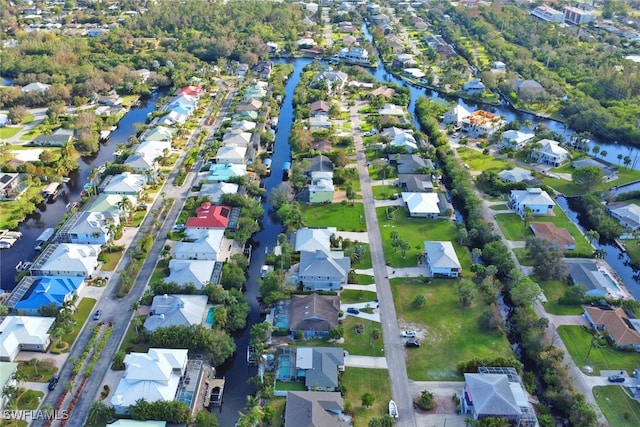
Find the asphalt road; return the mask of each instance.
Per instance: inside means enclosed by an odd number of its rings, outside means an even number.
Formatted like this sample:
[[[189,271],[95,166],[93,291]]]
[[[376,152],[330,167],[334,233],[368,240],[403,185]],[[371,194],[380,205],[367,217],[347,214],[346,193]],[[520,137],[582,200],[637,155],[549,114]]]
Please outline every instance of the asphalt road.
[[[357,101],[355,106],[350,109],[354,141],[357,153],[357,167],[361,184],[364,210],[377,293],[384,341],[384,347],[390,379],[392,396],[397,405],[400,416],[396,421],[396,426],[416,427],[416,421],[407,374],[405,359],[405,350],[402,341],[390,285],[387,275],[387,269],[379,226],[375,209],[375,204],[363,146],[360,115],[357,110],[363,106]]]
[[[101,389],[103,380],[126,332],[133,315],[131,308],[134,301],[139,301],[151,276],[165,244],[165,237],[177,219],[194,180],[196,180],[203,159],[199,158],[182,186],[172,185],[186,154],[192,146],[196,132],[183,151],[172,172],[168,175],[162,190],[165,198],[176,200],[156,236],[161,236],[154,243],[129,294],[124,298],[115,297],[115,285],[119,280],[121,272],[129,265],[131,258],[129,251],[125,252],[109,283],[110,287],[105,292],[94,308],[102,311],[101,321],[114,323],[112,333],[105,345],[91,375],[88,379],[67,424],[70,427],[83,426],[88,414],[89,407]],[[64,388],[64,384],[71,378],[72,365],[66,362],[60,371],[61,385],[45,396],[42,403],[54,407]],[[72,357],[80,358],[91,336],[91,327],[86,327],[96,322],[90,317],[70,351],[68,360]],[[224,102],[215,124],[208,127],[202,126],[208,114],[204,115],[199,129],[208,128],[211,134],[219,127],[230,105],[236,90],[232,88]],[[155,219],[152,215],[147,215],[139,229],[149,228]],[[129,247],[135,247],[145,234],[137,233]],[[158,197],[150,210],[161,207],[163,197]],[[44,426],[44,420],[32,422],[32,426]]]

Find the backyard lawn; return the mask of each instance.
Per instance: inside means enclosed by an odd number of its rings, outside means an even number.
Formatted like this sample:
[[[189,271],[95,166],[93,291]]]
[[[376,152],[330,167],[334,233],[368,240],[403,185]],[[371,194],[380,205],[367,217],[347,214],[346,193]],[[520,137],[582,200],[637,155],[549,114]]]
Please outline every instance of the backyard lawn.
[[[630,396],[627,388],[620,385],[611,385],[609,386],[597,386],[593,388],[593,394],[600,408],[611,426],[622,427],[632,427],[640,425],[640,406],[637,401],[633,400]]]
[[[624,370],[629,373],[638,368],[638,355],[634,352],[623,352],[617,351],[599,341],[594,345],[589,355],[588,362],[586,359],[592,340],[593,334],[586,327],[567,325],[558,326],[558,332],[575,362],[580,367],[586,365],[592,366],[596,375],[602,370]]]
[[[303,213],[305,226],[312,227],[333,227],[337,226],[338,230],[361,232],[366,231],[366,225],[364,217],[364,209],[361,203],[343,205],[335,203],[333,204],[301,205],[301,209]]]
[[[355,413],[356,426],[368,426],[371,419],[381,417],[388,413],[388,403],[391,398],[390,382],[387,370],[347,367],[342,377],[342,382],[346,389],[344,400],[345,404],[349,401]],[[361,396],[367,392],[374,392],[375,398],[372,406],[368,408],[362,406]]]
[[[393,213],[393,219],[387,219],[387,208],[381,207],[376,209],[381,233],[386,261],[393,267],[414,267],[418,265],[418,256],[424,251],[424,240],[445,241],[452,241],[463,270],[463,275],[470,274],[471,260],[467,248],[459,246],[455,240],[456,232],[454,223],[447,219],[436,219],[412,218],[408,216],[406,209],[400,208]],[[391,231],[398,231],[398,239],[403,239],[410,243],[404,259],[400,250],[392,247]]]
[[[407,323],[407,327],[416,327],[419,335],[423,333],[421,348],[407,349],[407,370],[409,378],[413,380],[461,380],[456,368],[458,363],[475,358],[488,358],[513,356],[508,340],[503,333],[488,332],[480,326],[479,320],[485,308],[478,301],[470,307],[462,307],[452,289],[454,281],[443,279],[434,279],[429,285],[417,279],[392,279],[392,291],[399,321]],[[427,300],[425,308],[415,308],[412,304],[415,297],[421,293]]]
[[[458,153],[460,158],[465,164],[469,166],[469,169],[476,171],[489,171],[499,172],[506,169],[512,169],[513,164],[505,160],[493,157],[492,155],[485,155],[480,151],[466,147],[458,148]]]

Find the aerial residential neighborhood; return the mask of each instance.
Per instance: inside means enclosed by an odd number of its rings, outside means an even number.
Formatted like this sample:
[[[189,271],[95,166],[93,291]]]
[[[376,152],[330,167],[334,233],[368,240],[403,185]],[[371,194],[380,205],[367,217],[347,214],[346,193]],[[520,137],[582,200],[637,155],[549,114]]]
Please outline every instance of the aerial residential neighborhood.
[[[640,247],[637,232],[640,228],[638,99],[640,15],[634,2],[557,3],[412,1],[171,1],[144,2],[3,2],[0,59],[0,369],[2,425],[21,426],[415,426],[640,426]]]

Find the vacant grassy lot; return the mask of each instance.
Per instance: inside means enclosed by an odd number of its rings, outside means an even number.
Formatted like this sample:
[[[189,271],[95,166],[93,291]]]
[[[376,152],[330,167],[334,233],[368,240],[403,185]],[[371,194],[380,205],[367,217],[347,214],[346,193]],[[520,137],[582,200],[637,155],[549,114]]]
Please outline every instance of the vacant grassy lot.
[[[353,289],[348,289],[340,292],[340,301],[344,304],[366,302],[373,302],[377,297],[377,293],[374,291],[357,290]],[[375,290],[375,286],[371,288]]]
[[[69,333],[63,336],[65,342],[70,345],[62,352],[69,352],[71,347],[75,341],[83,326],[89,317],[96,303],[96,300],[92,298],[82,298],[75,312],[72,316],[74,323]]]
[[[343,231],[366,231],[366,225],[364,217],[364,210],[363,205],[359,203],[345,205],[339,204],[300,205],[304,216],[304,224],[309,227],[329,227],[334,226]]]
[[[456,370],[457,363],[479,357],[511,356],[512,352],[507,338],[503,333],[487,331],[480,326],[479,319],[485,308],[479,301],[470,307],[461,307],[452,288],[454,284],[454,280],[436,279],[429,284],[416,280],[392,279],[392,291],[399,320],[418,329],[419,333],[424,333],[421,348],[407,349],[407,369],[409,378],[413,380],[457,380],[461,379]],[[412,304],[417,294],[423,294],[427,300],[425,308],[415,308]]]
[[[524,240],[534,234],[529,227],[525,227],[525,223],[517,214],[511,213],[502,213],[494,215],[494,216],[505,236],[507,240],[517,241]]]
[[[344,344],[334,343],[330,343],[320,339],[309,339],[295,343],[301,346],[316,346],[343,347],[349,354],[365,356],[383,356],[384,343],[382,337],[381,327],[379,322],[371,321],[352,316],[346,316],[341,322],[344,332]],[[364,330],[362,334],[356,333],[356,325],[364,325]],[[374,339],[372,333],[373,330],[379,330],[379,338]]]
[[[603,345],[598,342],[595,344],[589,355],[588,362],[586,359],[587,354],[591,345],[593,335],[586,327],[562,325],[558,327],[558,332],[575,362],[578,366],[589,365],[593,366],[595,374],[599,374],[599,370],[625,370],[630,373],[638,367],[638,357],[637,353],[616,351],[607,345]]]
[[[101,254],[101,258],[104,259],[104,263],[101,268],[101,271],[113,271],[116,267],[123,254],[123,251],[115,252],[109,252],[103,251]]]
[[[510,169],[514,166],[508,161],[496,158],[491,155],[485,155],[481,152],[471,148],[466,147],[458,148],[458,153],[462,161],[469,166],[469,169],[476,171],[483,171],[487,170],[499,172],[505,169]]]
[[[418,265],[418,256],[424,251],[424,240],[447,241],[452,241],[463,270],[463,274],[469,274],[471,265],[470,256],[467,248],[458,246],[455,240],[456,233],[454,224],[449,219],[436,219],[410,218],[405,208],[400,208],[393,213],[393,219],[387,219],[386,207],[377,208],[377,214],[384,247],[385,258],[392,267],[413,267]],[[397,231],[399,239],[407,240],[410,244],[410,248],[402,259],[401,249],[392,248],[391,231]]]
[[[559,298],[563,296],[568,286],[560,280],[539,281],[534,277],[532,277],[539,285],[548,301],[544,305],[546,311],[551,314],[560,315],[578,315],[583,313],[584,311],[580,305],[563,305],[558,303]]]
[[[342,381],[346,388],[346,393],[344,397],[345,404],[349,401],[355,413],[357,426],[367,426],[372,418],[382,417],[383,415],[388,413],[388,403],[391,398],[391,394],[388,370],[376,369],[357,368],[347,367],[342,377]],[[373,404],[369,409],[362,406],[361,396],[367,392],[373,392],[375,396],[375,400]]]
[[[633,400],[630,396],[627,388],[620,385],[612,385],[610,386],[598,386],[593,388],[593,394],[600,408],[611,426],[622,427],[634,427],[640,425],[640,406],[637,401]]]
[[[399,195],[401,192],[400,188],[388,184],[390,183],[385,183],[385,185],[380,185],[372,186],[373,195],[375,200],[390,200],[392,195],[397,194]]]
[[[32,360],[19,362],[18,369],[25,374],[25,381],[44,383],[48,382],[58,370],[58,369],[52,361],[43,361],[39,359],[35,359],[39,361],[34,365]]]

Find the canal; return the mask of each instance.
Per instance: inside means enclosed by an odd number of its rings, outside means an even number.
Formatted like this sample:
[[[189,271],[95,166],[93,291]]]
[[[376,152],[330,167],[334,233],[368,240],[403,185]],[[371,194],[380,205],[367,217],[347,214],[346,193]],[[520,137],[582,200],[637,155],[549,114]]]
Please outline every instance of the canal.
[[[242,411],[246,404],[247,396],[255,393],[255,388],[249,383],[249,379],[257,374],[257,367],[248,367],[246,359],[246,350],[249,343],[249,333],[252,326],[263,321],[264,317],[260,313],[257,299],[259,292],[257,281],[260,277],[260,269],[264,262],[266,255],[266,251],[273,248],[277,241],[277,236],[284,230],[275,212],[269,204],[269,191],[282,182],[282,169],[284,162],[291,162],[291,153],[289,143],[289,136],[294,116],[293,101],[293,92],[299,81],[302,70],[311,60],[305,59],[298,59],[290,61],[275,61],[294,65],[294,69],[285,86],[286,94],[280,109],[278,128],[275,139],[271,170],[272,174],[263,180],[267,193],[262,221],[262,229],[252,239],[253,249],[245,295],[251,307],[247,328],[234,336],[237,348],[233,357],[223,365],[216,368],[216,375],[226,377],[227,385],[225,389],[223,405],[217,414],[221,426],[233,426],[238,418],[238,411]]]
[[[31,261],[36,257],[35,242],[44,229],[57,226],[67,211],[67,203],[79,201],[81,193],[90,176],[92,169],[114,160],[114,153],[118,144],[124,143],[135,133],[134,123],[145,123],[148,114],[154,111],[157,98],[164,96],[166,92],[154,92],[151,98],[143,100],[129,111],[120,121],[116,130],[112,132],[109,143],[101,146],[100,150],[96,155],[81,158],[79,162],[80,168],[71,173],[69,182],[62,184],[62,188],[57,198],[50,202],[46,201],[37,206],[37,210],[19,225],[19,231],[24,235],[10,249],[0,250],[0,267],[1,289],[9,291],[15,287],[16,265],[21,261]]]

